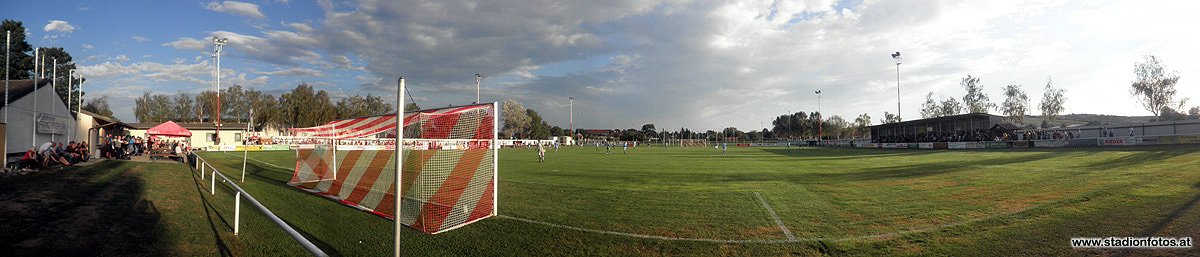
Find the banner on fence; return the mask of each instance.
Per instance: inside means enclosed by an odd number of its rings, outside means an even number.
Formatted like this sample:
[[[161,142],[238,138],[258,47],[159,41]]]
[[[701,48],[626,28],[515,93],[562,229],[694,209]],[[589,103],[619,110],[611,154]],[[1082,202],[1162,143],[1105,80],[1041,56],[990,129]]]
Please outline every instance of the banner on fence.
[[[1009,144],[1006,142],[986,142],[985,144],[985,148],[1009,148]]]
[[[918,143],[918,148],[923,149],[933,149],[933,143]]]
[[[1066,147],[1067,145],[1066,141],[1054,140],[1041,140],[1039,141],[1033,141],[1033,146],[1036,147],[1046,147],[1053,148],[1062,147]]]
[[[1097,144],[1100,146],[1126,146],[1137,145],[1139,142],[1139,138],[1135,137],[1116,137],[1112,138],[1101,138],[1097,139]]]

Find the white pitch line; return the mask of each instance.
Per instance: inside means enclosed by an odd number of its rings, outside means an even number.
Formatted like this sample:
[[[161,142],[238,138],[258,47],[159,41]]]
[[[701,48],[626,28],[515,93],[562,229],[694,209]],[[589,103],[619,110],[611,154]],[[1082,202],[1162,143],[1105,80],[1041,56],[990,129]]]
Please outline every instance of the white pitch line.
[[[270,163],[252,158],[248,158],[246,159],[252,160],[271,166],[282,169],[295,171],[294,170],[294,168],[289,168],[280,166]],[[223,152],[224,154],[237,157],[236,156],[227,152]]]
[[[786,236],[790,240],[796,240],[795,236],[791,232],[782,222],[779,218],[776,213],[770,205],[764,199],[759,192],[754,192],[754,196],[759,200],[781,230]]]

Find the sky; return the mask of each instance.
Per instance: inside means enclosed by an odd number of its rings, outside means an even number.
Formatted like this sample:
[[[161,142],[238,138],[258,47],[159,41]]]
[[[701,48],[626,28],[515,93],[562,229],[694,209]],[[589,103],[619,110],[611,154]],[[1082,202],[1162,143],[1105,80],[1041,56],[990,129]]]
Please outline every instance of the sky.
[[[116,117],[133,122],[133,99],[145,92],[159,94],[198,93],[212,89],[212,36],[229,38],[221,54],[221,86],[238,85],[279,95],[305,82],[338,97],[372,94],[395,100],[396,79],[403,75],[412,97],[423,109],[475,102],[474,73],[483,74],[481,102],[514,99],[539,112],[550,124],[569,128],[569,97],[574,97],[574,128],[629,128],[652,122],[659,128],[717,129],[732,126],[743,130],[767,128],[774,117],[791,112],[821,110],[827,117],[838,115],[849,120],[866,112],[877,125],[885,112],[896,112],[898,97],[903,119],[916,119],[927,92],[939,98],[961,98],[965,91],[958,83],[967,75],[979,77],[993,104],[1004,100],[1001,90],[1005,85],[1022,85],[1035,109],[1049,80],[1066,91],[1065,113],[1149,115],[1128,93],[1135,63],[1152,54],[1180,75],[1177,97],[1197,98],[1187,106],[1200,105],[1200,89],[1194,81],[1200,70],[1200,52],[1193,49],[1200,36],[1192,27],[1200,23],[1197,1],[691,1],[614,0],[610,1],[541,0],[515,1],[279,0],[271,1],[3,1],[0,18],[23,21],[34,47],[63,47],[75,57],[88,97],[108,96]],[[898,66],[889,54],[900,51],[903,63]]]

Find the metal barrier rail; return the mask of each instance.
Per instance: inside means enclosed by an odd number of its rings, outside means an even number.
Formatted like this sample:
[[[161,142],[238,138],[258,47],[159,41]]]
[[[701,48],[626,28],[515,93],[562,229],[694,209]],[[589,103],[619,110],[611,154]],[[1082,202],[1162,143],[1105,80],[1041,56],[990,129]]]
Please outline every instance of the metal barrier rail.
[[[216,177],[220,176],[223,184],[228,186],[236,191],[233,230],[235,236],[239,233],[240,221],[240,208],[243,196],[245,197],[248,202],[266,216],[287,234],[295,240],[307,250],[315,256],[329,256],[327,254],[264,206],[239,186],[235,182],[224,175],[200,156],[192,154],[195,159],[193,170],[199,172],[201,176],[201,181],[205,179],[206,168],[210,170],[210,194],[215,195]]]

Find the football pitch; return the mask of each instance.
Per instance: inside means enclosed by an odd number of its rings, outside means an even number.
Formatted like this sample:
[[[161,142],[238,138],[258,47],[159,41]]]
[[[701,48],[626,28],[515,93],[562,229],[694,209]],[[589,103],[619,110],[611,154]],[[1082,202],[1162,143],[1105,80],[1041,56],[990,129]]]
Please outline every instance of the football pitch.
[[[1200,145],[1067,149],[1021,149],[953,151],[814,148],[730,148],[726,155],[712,148],[638,147],[606,154],[604,148],[570,147],[548,151],[545,163],[538,163],[535,149],[503,149],[499,154],[499,216],[441,234],[429,235],[409,230],[402,236],[404,252],[421,255],[640,255],[940,255],[963,256],[996,254],[1059,255],[1117,253],[1087,249],[1071,249],[1070,237],[1147,236],[1182,237],[1200,235]],[[294,151],[250,152],[245,189],[263,204],[330,253],[342,255],[388,255],[392,249],[392,222],[286,185],[295,164]],[[240,177],[242,152],[208,152],[200,154],[230,178]],[[1142,250],[1142,254],[1197,254],[1197,248],[1169,250]],[[283,248],[300,248],[280,233],[270,233],[279,238],[265,241]]]

